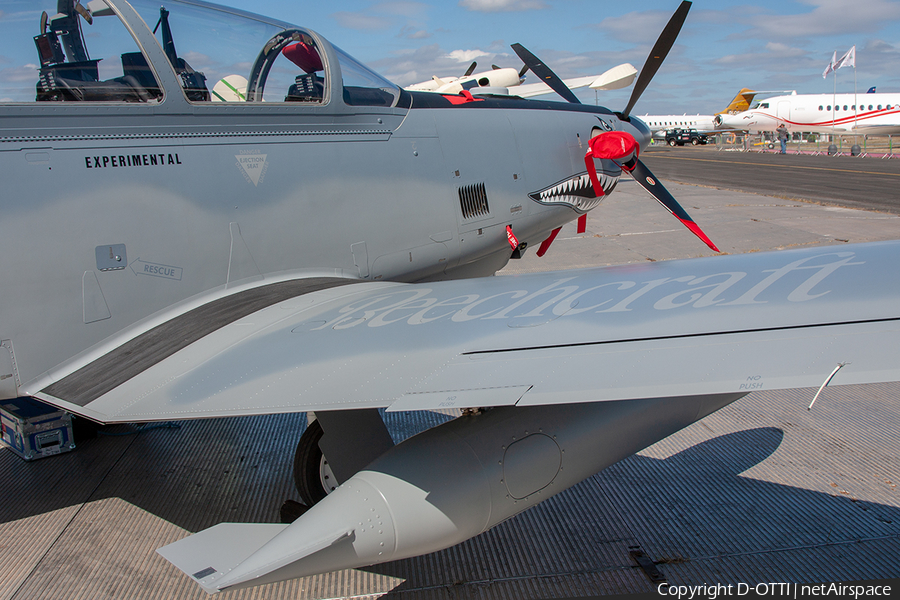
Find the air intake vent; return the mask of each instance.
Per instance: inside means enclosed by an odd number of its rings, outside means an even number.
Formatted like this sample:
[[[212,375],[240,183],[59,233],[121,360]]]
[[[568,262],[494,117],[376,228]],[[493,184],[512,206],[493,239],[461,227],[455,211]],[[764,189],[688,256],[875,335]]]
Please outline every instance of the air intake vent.
[[[464,219],[471,219],[485,216],[490,214],[490,211],[484,183],[479,183],[461,187],[458,190],[462,215]]]

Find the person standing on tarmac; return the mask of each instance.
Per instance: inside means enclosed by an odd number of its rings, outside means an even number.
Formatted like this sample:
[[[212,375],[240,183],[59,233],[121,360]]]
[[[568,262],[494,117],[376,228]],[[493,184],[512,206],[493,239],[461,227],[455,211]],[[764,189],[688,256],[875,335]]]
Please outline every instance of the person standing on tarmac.
[[[776,129],[777,134],[780,142],[780,154],[786,154],[786,145],[789,138],[789,134],[784,124],[782,122]]]

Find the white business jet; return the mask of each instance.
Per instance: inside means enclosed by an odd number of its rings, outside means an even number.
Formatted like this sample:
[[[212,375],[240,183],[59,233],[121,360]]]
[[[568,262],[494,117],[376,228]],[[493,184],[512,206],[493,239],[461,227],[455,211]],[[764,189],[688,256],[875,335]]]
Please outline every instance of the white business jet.
[[[900,133],[900,93],[832,94],[794,94],[764,99],[750,109],[735,115],[717,115],[714,122],[719,128],[749,131],[773,131],[782,123],[788,130],[827,133],[832,131],[856,133],[864,135],[887,135]]]
[[[640,117],[651,131],[655,139],[665,139],[667,131],[675,129],[694,129],[705,134],[719,130],[714,121],[717,116],[737,114],[747,110],[758,92],[744,87],[736,95],[725,109],[713,115],[690,115],[686,114],[676,115],[645,115]]]

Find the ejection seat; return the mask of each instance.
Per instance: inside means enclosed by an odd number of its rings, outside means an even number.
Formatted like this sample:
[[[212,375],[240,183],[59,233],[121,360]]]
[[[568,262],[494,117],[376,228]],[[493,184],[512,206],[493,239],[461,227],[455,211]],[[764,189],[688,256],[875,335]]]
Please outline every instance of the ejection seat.
[[[89,59],[82,44],[72,45],[71,40],[80,35],[77,17],[55,18],[51,30],[46,30],[48,19],[46,12],[41,17],[42,34],[34,38],[41,65],[36,91],[36,101],[109,101],[144,102],[161,94],[142,54],[138,52],[122,55],[124,76],[103,81],[99,79],[99,59]],[[60,38],[64,39],[69,47],[73,60],[67,61]],[[142,85],[141,79],[146,79],[149,74],[150,85]]]

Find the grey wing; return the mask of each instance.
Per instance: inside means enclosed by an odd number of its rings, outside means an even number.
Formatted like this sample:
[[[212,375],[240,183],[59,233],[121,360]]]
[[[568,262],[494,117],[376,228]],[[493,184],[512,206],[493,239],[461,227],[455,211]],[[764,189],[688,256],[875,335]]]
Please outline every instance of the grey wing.
[[[900,260],[900,241],[696,259],[651,264],[421,284],[380,283],[326,284],[208,328],[202,335],[167,353],[156,353],[124,376],[98,385],[98,366],[123,347],[112,343],[107,354],[56,370],[56,378],[33,383],[32,395],[102,422],[128,422],[375,407],[396,410],[554,404],[728,393],[821,385],[838,364],[845,364],[831,385],[900,380],[900,278],[893,275]],[[139,341],[146,333],[133,335],[133,356],[148,352]]]

